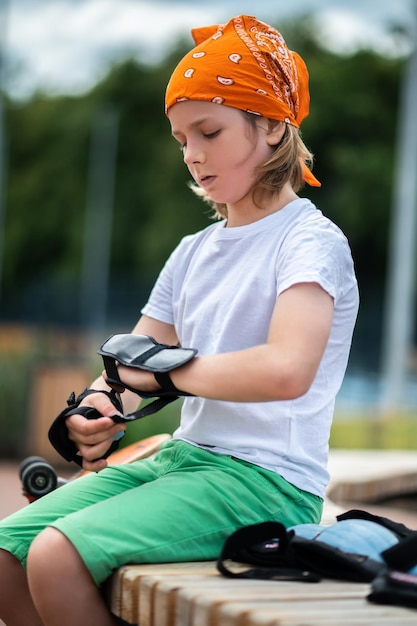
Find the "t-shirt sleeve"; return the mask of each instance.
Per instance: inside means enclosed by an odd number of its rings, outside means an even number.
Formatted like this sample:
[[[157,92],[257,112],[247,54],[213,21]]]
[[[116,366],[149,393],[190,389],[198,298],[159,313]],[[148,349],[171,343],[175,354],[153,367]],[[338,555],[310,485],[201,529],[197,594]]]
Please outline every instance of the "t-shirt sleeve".
[[[166,262],[159,275],[155,283],[148,300],[144,307],[142,308],[141,313],[165,323],[170,324],[174,324],[173,301],[173,269],[175,265],[176,250],[175,249]]]
[[[277,268],[277,295],[294,285],[305,282],[310,282],[318,283],[335,301],[343,296],[351,281],[346,279],[354,275],[352,258],[349,246],[346,238],[340,230],[329,223],[325,225],[321,224],[316,227],[295,229],[287,238],[282,247]]]
[[[142,309],[141,313],[148,316],[168,324],[175,324],[175,307],[178,296],[182,288],[183,282],[186,275],[188,267],[192,260],[194,251],[198,248],[200,240],[204,233],[204,230],[203,232],[185,236],[179,243],[168,258],[157,279],[149,297],[148,301]]]

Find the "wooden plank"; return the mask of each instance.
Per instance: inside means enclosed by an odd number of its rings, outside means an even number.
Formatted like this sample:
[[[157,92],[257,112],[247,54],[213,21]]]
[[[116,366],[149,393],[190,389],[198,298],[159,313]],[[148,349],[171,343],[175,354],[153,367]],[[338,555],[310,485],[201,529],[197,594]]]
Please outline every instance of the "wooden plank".
[[[368,591],[368,585],[333,581],[328,581],[315,584],[284,582],[280,583],[272,582],[270,587],[266,588],[263,581],[248,581],[248,589],[240,589],[238,585],[231,587],[227,585],[215,594],[210,590],[200,590],[199,594],[181,591],[178,595],[178,605],[177,614],[181,619],[184,614],[188,620],[182,623],[198,624],[198,626],[217,626],[220,608],[226,604],[240,601],[253,603],[254,611],[258,608],[258,603],[269,600],[274,603],[279,601],[296,602],[304,600],[318,601],[322,602],[329,599],[342,599],[363,597]],[[183,606],[187,600],[187,606]]]
[[[336,618],[332,615],[328,616],[321,614],[322,615],[311,616],[301,621],[299,617],[281,618],[266,622],[251,622],[248,626],[411,626],[416,624],[416,615],[409,615],[395,618],[391,615],[380,615],[370,619],[369,615],[345,615],[341,618]]]
[[[156,626],[162,624],[165,626],[173,626],[175,620],[177,601],[177,592],[185,588],[191,589],[195,587],[208,586],[212,585],[217,579],[215,571],[211,573],[199,572],[196,569],[193,574],[184,575],[180,574],[173,576],[167,577],[163,575],[149,577],[143,580],[140,588],[139,605],[139,615],[138,623],[142,626]]]
[[[130,624],[134,625],[138,623],[140,611],[139,602],[140,589],[143,581],[148,577],[155,575],[166,576],[176,576],[182,573],[215,573],[215,562],[208,561],[206,562],[153,564],[127,565],[120,568],[115,572],[109,582],[108,586],[109,590],[107,596],[110,610],[115,615]]]
[[[282,602],[261,602],[256,604],[243,602],[235,603],[228,603],[222,606],[219,612],[216,626],[314,626],[332,624],[339,626],[361,625],[365,626],[379,626],[384,621],[391,626],[404,626],[411,623],[417,623],[417,612],[410,610],[389,606],[372,605],[363,598],[356,598],[349,600],[338,599],[322,601],[317,600]]]
[[[215,567],[215,562],[127,566],[116,573],[112,580],[109,598],[112,611],[130,624],[144,626],[317,626],[337,625],[400,626],[417,623],[417,611],[391,606],[373,605],[365,600],[370,585],[333,581],[326,581],[316,584],[263,581],[232,580],[221,577]],[[330,455],[330,470],[333,478],[326,494],[335,500],[351,497],[371,500],[382,495],[417,490],[417,458],[415,454],[385,452],[372,453],[368,451],[360,452],[332,451]],[[333,523],[341,507],[326,498],[322,523]]]
[[[401,609],[396,610],[391,607],[376,607],[366,604],[362,607],[358,608],[348,605],[344,606],[337,602],[338,606],[331,609],[326,605],[311,612],[311,605],[302,614],[295,609],[291,612],[286,612],[283,616],[281,608],[275,612],[273,619],[260,619],[258,614],[252,614],[246,622],[244,626],[367,626],[409,626],[416,623],[417,616]]]
[[[277,581],[256,581],[241,579],[227,579],[221,576],[213,566],[213,570],[200,572],[194,568],[192,574],[180,574],[173,577],[168,577],[163,574],[145,578],[140,585],[139,610],[139,622],[141,626],[158,626],[162,623],[166,626],[171,626],[178,621],[185,624],[191,623],[194,619],[192,605],[198,598],[209,595],[211,602],[217,601],[222,602],[226,598],[246,598],[250,595],[261,598],[274,597],[277,591]],[[194,622],[200,625],[201,616]],[[151,614],[153,619],[148,619]]]
[[[391,496],[417,492],[417,458],[414,451],[376,450],[331,450],[329,456],[329,468],[331,479],[327,491],[328,497],[334,502],[338,503],[342,502],[369,503]]]
[[[369,590],[369,584],[325,580],[319,583],[260,581],[229,579],[220,576],[215,567],[215,562],[198,562],[125,566],[116,573],[112,582],[112,611],[129,624],[144,626],[300,626],[355,625],[378,626],[382,625],[403,626],[417,622],[417,611],[398,607],[374,605],[365,601]]]
[[[152,626],[162,625],[173,626],[178,623],[185,624],[194,623],[193,609],[193,601],[202,595],[207,596],[213,601],[226,592],[234,598],[246,598],[253,590],[254,586],[251,580],[226,580],[215,574],[211,576],[182,576],[170,581],[164,580],[156,586],[154,599],[155,603],[154,622]],[[270,581],[263,581],[267,584],[257,587],[256,593],[264,598],[273,597],[274,589],[274,583]]]

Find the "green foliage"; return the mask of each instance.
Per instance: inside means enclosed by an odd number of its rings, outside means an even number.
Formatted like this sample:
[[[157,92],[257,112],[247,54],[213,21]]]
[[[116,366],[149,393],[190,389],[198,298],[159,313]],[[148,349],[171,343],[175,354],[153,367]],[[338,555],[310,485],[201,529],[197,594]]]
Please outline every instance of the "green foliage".
[[[91,131],[95,119],[102,107],[111,104],[118,112],[118,141],[110,277],[113,291],[112,312],[127,299],[136,299],[135,312],[139,309],[147,289],[175,245],[183,235],[209,224],[208,209],[187,187],[189,177],[163,111],[164,91],[172,68],[185,49],[180,42],[178,48],[158,66],[146,66],[131,59],[114,66],[104,80],[88,93],[77,97],[48,97],[39,93],[26,103],[9,102],[6,113],[8,136],[8,186],[1,316],[25,316],[24,308],[35,319],[35,301],[46,321],[69,310],[76,297],[81,270],[84,220],[87,201]],[[299,51],[305,59],[310,73],[311,113],[303,125],[303,137],[316,155],[315,172],[324,185],[320,190],[305,188],[305,193],[346,232],[351,243],[360,282],[382,284],[385,273],[399,85],[403,62],[384,58],[369,51],[361,51],[352,56],[339,56],[319,46],[310,21],[280,27],[291,47]]]
[[[375,416],[368,412],[367,414],[351,416],[346,418],[336,418],[333,423],[330,441],[330,448],[353,449],[374,449],[415,450],[417,439],[417,416],[413,413],[405,413],[381,417]]]
[[[11,458],[22,455],[27,442],[26,438],[28,426],[28,400],[32,362],[32,355],[9,355],[0,355],[0,458]]]
[[[11,108],[8,114],[9,126],[9,165],[4,273],[5,290],[20,289],[34,277],[45,272],[61,275],[76,270],[79,262],[80,242],[79,236],[85,192],[88,137],[87,129],[91,113],[89,109],[79,107],[75,98],[50,99],[38,97],[23,107]]]
[[[398,91],[398,67],[368,53],[361,53],[350,59],[351,63],[339,63],[329,68],[330,74],[319,82],[311,123],[315,134],[320,133],[317,139],[321,148],[317,158],[317,171],[323,172],[322,177],[325,186],[323,198],[319,200],[331,216],[348,234],[359,272],[374,278],[378,276],[385,265],[391,196],[391,190],[396,124],[397,103],[394,99]],[[318,111],[327,111],[330,116],[328,120],[322,118]],[[340,97],[343,84],[347,86],[344,90],[344,97]],[[334,92],[340,92],[336,99]]]
[[[117,113],[118,134],[110,276],[109,308],[113,327],[117,333],[131,327],[157,273],[180,238],[209,224],[208,209],[186,186],[190,178],[175,141],[170,136],[170,128],[163,109],[164,93],[171,71],[188,46],[182,43],[158,66],[147,66],[130,59],[111,68],[107,76],[89,92],[76,97],[56,97],[38,94],[25,103],[6,100],[7,189],[0,319],[73,323],[81,271],[84,227],[88,192],[92,127],[103,108],[111,104]],[[307,20],[279,26],[291,48],[300,52],[310,72],[311,111],[302,126],[303,139],[316,155],[315,173],[324,185],[319,189],[305,188],[304,193],[344,230],[350,240],[362,293],[362,309],[355,336],[362,355],[372,352],[376,343],[377,320],[381,307],[381,286],[384,282],[387,255],[399,89],[405,60],[384,58],[366,49],[348,57],[335,54],[320,46],[311,21]],[[0,357],[0,454],[19,454],[26,422],[31,355]],[[384,422],[373,419],[334,421],[331,443],[332,447],[415,447],[416,421],[400,418]],[[173,432],[179,420],[179,402],[159,414],[131,425],[124,443],[158,432]]]
[[[313,189],[308,191],[309,197],[332,219],[341,227],[348,236],[353,252],[360,281],[382,281],[386,264],[390,212],[392,203],[392,183],[395,141],[397,128],[398,99],[404,59],[387,59],[369,50],[361,50],[351,56],[337,55],[320,46],[311,30],[311,21],[307,19],[296,27],[290,27],[286,37],[289,44],[303,56],[309,69],[311,102],[309,116],[302,125],[303,137],[315,155],[315,173],[324,186],[319,190]]]

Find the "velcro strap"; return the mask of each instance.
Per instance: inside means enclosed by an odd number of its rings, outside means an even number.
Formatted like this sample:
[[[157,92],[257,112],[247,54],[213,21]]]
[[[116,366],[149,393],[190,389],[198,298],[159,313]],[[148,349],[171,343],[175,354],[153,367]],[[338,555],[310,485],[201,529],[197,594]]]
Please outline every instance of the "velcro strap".
[[[367,596],[367,600],[374,603],[388,605],[395,605],[417,609],[417,576],[397,571],[391,571],[387,570],[380,573],[373,581],[371,587],[371,593]]]
[[[416,535],[417,531],[411,529],[404,525],[403,523],[395,521],[389,518],[376,515],[360,509],[352,509],[336,516],[337,520],[341,521],[349,519],[361,519],[374,522],[382,526],[395,533],[396,536],[400,539],[407,537],[411,535]]]
[[[403,571],[408,571],[417,564],[417,531],[414,532],[397,544],[386,550],[381,554],[384,560],[391,569]]]
[[[170,378],[169,373],[165,372],[154,372],[154,376],[156,380],[161,387],[163,391],[166,391],[174,394],[178,396],[181,395],[191,395],[183,392],[176,387]]]

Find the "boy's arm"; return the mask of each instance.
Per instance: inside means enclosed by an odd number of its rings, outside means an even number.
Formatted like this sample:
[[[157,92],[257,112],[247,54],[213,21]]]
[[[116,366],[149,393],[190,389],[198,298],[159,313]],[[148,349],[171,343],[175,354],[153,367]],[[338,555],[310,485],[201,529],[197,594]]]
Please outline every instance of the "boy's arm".
[[[306,393],[313,382],[328,340],[332,324],[333,310],[333,298],[316,283],[302,283],[293,286],[281,294],[277,299],[270,326],[267,343],[244,350],[216,355],[198,356],[185,365],[170,372],[170,378],[177,388],[194,395],[219,400],[239,402],[257,402],[294,399]],[[121,380],[130,386],[147,391],[156,390],[155,380],[152,374],[119,365],[118,369]]]
[[[67,418],[66,423],[69,438],[75,443],[83,459],[83,467],[88,470],[97,471],[104,468],[107,464],[106,460],[100,458],[107,452],[117,434],[127,429],[125,424],[116,424],[110,417],[116,413],[114,406],[105,394],[100,393],[87,396],[81,405],[93,407],[105,417],[91,420],[77,414]],[[152,336],[160,342],[176,346],[177,340],[173,326],[158,321],[143,315],[135,327],[133,333]],[[132,412],[136,409],[140,401],[139,395],[127,390],[120,394],[125,414]],[[99,376],[91,385],[91,389],[110,391],[110,387],[106,383],[103,376]]]
[[[294,399],[306,393],[313,382],[327,343],[331,329],[333,313],[333,298],[316,283],[300,283],[289,288],[278,297],[272,317],[267,343],[239,351],[213,355],[197,356],[185,365],[169,372],[170,378],[177,388],[194,395],[219,400],[239,402],[258,402]],[[106,460],[94,461],[107,451],[117,433],[124,429],[125,425],[115,424],[109,416],[89,421],[78,414],[67,419],[70,438],[75,442],[84,460],[83,466],[87,469],[99,470],[106,466]],[[143,316],[133,331],[133,333],[152,335],[159,342],[175,346],[177,339],[173,327]],[[121,381],[132,387],[151,392],[157,390],[159,386],[151,372],[120,366],[118,370]],[[115,408],[104,394],[95,394],[86,398],[82,403],[92,406],[105,416],[115,414]],[[138,396],[126,390],[122,395],[125,413],[133,411],[138,403]],[[109,389],[101,376],[95,383],[100,388]]]

